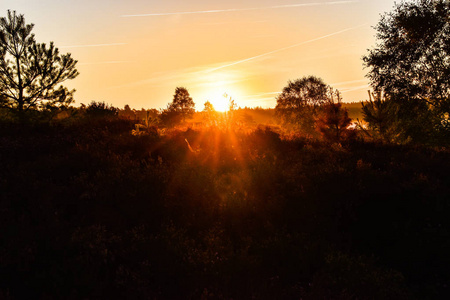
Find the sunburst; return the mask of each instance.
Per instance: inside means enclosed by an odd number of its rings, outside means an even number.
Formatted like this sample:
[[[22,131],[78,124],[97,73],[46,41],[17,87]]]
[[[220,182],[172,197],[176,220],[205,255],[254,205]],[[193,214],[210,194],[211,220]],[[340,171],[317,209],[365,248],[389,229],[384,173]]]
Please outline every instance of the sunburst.
[[[211,94],[208,99],[213,106],[216,111],[223,112],[227,111],[229,108],[229,99],[224,95],[226,95],[224,92],[218,91]]]

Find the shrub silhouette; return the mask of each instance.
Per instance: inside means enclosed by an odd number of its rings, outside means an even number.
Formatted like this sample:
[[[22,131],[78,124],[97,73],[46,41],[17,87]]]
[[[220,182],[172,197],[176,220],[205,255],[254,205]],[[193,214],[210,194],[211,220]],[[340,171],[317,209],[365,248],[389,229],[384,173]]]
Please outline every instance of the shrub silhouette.
[[[104,102],[99,102],[93,101],[87,106],[86,110],[86,114],[88,117],[97,118],[110,118],[118,116],[119,112],[118,108],[116,108],[111,105],[109,105]]]
[[[355,137],[355,131],[349,128],[351,120],[348,116],[347,110],[342,107],[341,103],[329,103],[324,105],[320,114],[317,121],[317,129],[321,134],[326,141],[338,143],[343,140],[347,140]]]

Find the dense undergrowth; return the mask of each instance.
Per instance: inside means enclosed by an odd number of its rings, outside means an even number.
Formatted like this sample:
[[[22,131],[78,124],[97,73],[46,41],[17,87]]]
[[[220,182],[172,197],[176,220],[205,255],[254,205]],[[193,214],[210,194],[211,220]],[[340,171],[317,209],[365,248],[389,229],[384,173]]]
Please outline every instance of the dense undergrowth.
[[[446,150],[355,141],[340,145],[294,137],[284,137],[267,127],[250,131],[215,128],[173,130],[139,136],[130,135],[134,125],[124,119],[66,124],[16,126],[4,122],[0,127],[0,298],[13,299],[178,299],[423,299],[445,298],[449,296],[450,229],[450,152]]]

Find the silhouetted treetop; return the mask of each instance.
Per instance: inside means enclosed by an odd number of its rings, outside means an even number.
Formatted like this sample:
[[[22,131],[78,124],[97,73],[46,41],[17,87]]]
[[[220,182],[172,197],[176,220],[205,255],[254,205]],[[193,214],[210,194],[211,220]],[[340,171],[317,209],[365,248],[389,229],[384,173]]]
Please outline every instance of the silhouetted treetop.
[[[450,2],[442,0],[416,0],[397,4],[392,11],[384,14],[376,26],[378,43],[363,59],[366,67],[370,69],[368,76],[374,89],[378,92],[382,90],[388,94],[394,94],[399,97],[422,100],[441,110],[449,112],[450,80]]]
[[[188,91],[185,87],[178,87],[175,89],[175,93],[173,99],[173,100],[170,106],[173,110],[177,111],[186,112],[193,110],[192,111],[193,113],[195,104]]]
[[[172,103],[169,106],[169,110],[176,112],[180,114],[184,120],[195,112],[195,104],[188,91],[185,87],[176,87],[175,92]]]
[[[369,68],[368,77],[376,94],[384,93],[387,103],[376,101],[365,106],[365,114],[370,126],[379,130],[384,139],[392,139],[387,136],[396,136],[399,142],[409,142],[442,144],[450,138],[450,24],[450,2],[442,0],[416,0],[400,3],[395,5],[392,11],[384,14],[375,28],[377,32],[377,45],[363,58],[365,66]],[[379,123],[374,116],[383,111],[387,113],[389,109],[395,113],[390,116],[382,116],[395,121],[390,123],[389,129],[381,127]]]
[[[178,87],[175,89],[175,93],[173,97],[173,101],[166,106],[168,107],[161,112],[161,119],[164,124],[171,126],[178,124],[183,121],[184,122],[188,117],[192,116],[195,112],[195,104],[188,91],[185,87]]]
[[[50,45],[36,43],[32,30],[34,25],[25,23],[24,16],[8,10],[7,17],[0,18],[0,106],[9,108],[21,113],[30,109],[44,109],[61,106],[71,103],[74,90],[71,91],[59,84],[68,79],[73,79],[79,74],[75,67],[77,61],[72,58],[70,54],[61,54],[51,41]]]
[[[328,101],[328,94],[329,86],[324,83],[322,79],[314,76],[308,76],[292,81],[288,81],[288,85],[284,87],[282,92],[277,98],[277,104],[276,109],[299,109],[307,105],[316,107],[321,105]]]
[[[87,106],[86,110],[86,114],[91,117],[113,117],[118,115],[119,111],[119,109],[111,105],[106,104],[105,102],[99,102],[93,101]]]
[[[320,78],[313,76],[307,76],[293,81],[288,81],[288,85],[284,87],[282,92],[277,98],[277,104],[275,110],[277,115],[284,124],[291,124],[308,133],[314,133],[316,110],[320,107],[327,103],[340,102],[340,95],[338,91],[335,91]]]
[[[215,111],[214,107],[211,103],[210,101],[206,101],[204,104],[204,108],[203,111],[206,112],[213,112]]]

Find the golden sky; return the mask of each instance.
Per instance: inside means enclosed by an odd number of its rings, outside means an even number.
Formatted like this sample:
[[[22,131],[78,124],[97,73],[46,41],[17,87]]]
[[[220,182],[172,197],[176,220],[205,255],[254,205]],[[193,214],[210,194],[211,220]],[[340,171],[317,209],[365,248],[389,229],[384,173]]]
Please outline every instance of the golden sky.
[[[162,1],[134,0],[1,0],[0,5],[0,15],[5,16],[8,9],[15,10],[25,16],[26,22],[35,24],[34,32],[38,42],[54,42],[61,52],[70,52],[78,62],[79,77],[65,84],[78,90],[75,95],[76,104],[103,101],[121,108],[127,103],[133,108],[164,108],[172,99],[176,86],[182,86],[187,88],[200,111],[207,100],[218,106],[225,101],[223,94],[228,93],[240,107],[248,106],[275,107],[275,98],[288,81],[310,75],[321,77],[328,84],[341,91],[345,102],[366,100],[368,86],[361,58],[375,43],[373,26],[378,22],[380,14],[392,9],[395,0],[368,0],[342,1],[320,0],[231,0],[227,1],[207,0],[166,0]]]

